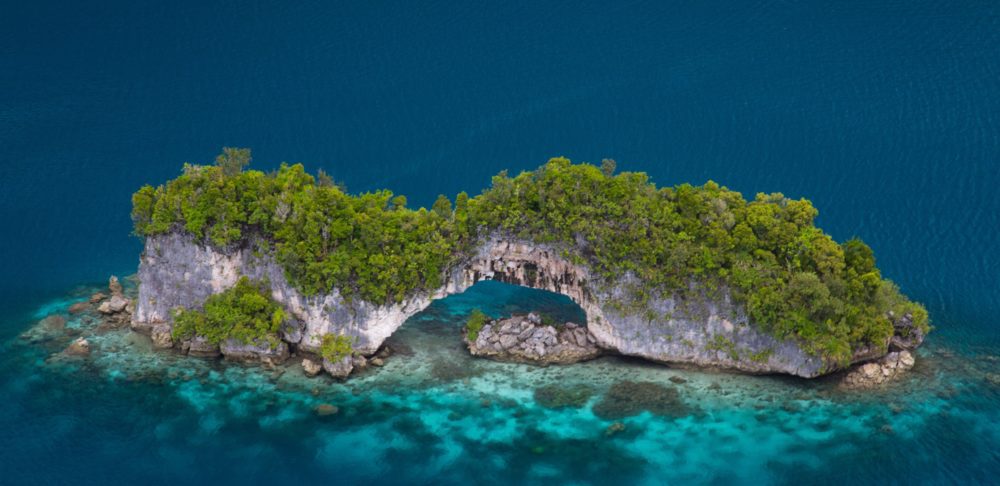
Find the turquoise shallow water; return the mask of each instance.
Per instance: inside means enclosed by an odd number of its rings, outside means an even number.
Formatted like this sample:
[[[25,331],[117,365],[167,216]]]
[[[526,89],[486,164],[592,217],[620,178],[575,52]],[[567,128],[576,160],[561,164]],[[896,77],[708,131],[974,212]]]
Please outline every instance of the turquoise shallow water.
[[[386,2],[104,2],[98,5],[44,1],[2,3],[0,23],[0,347],[0,482],[58,484],[293,479],[418,482],[523,479],[584,483],[686,481],[990,483],[998,472],[997,393],[985,375],[995,372],[1000,339],[995,316],[1000,315],[1000,122],[1000,11],[993,1],[734,2],[424,2],[408,5]],[[454,316],[501,301],[495,312],[561,305],[542,296],[491,288],[442,303],[400,330],[414,355],[388,365],[414,371],[395,380],[387,370],[346,385],[323,386],[322,397],[268,372],[187,362],[170,364],[177,372],[137,372],[133,363],[155,365],[166,356],[116,352],[113,333],[90,362],[43,365],[53,348],[26,344],[18,335],[49,313],[64,313],[76,286],[134,272],[141,243],[130,235],[129,196],[137,186],[174,177],[183,161],[208,162],[223,144],[253,147],[255,168],[270,169],[284,159],[327,170],[355,192],[390,187],[416,204],[429,204],[437,194],[479,190],[496,171],[530,169],[557,155],[592,161],[613,156],[622,170],[646,170],[658,184],[715,180],[748,195],[764,190],[811,198],[820,210],[819,224],[839,240],[859,235],[873,246],[884,274],[929,307],[935,326],[914,379],[866,401],[834,394],[824,384],[666,369],[607,358],[581,367],[538,369],[466,361],[453,339]],[[590,412],[612,381],[632,377],[662,382],[679,373],[689,382],[676,386],[692,412],[680,418],[632,417],[619,435],[603,436],[607,423]],[[533,388],[545,381],[594,384],[594,398],[583,409],[548,410],[533,403]],[[317,419],[311,409],[321,399],[343,407],[333,418]],[[479,370],[468,381],[447,378],[467,367]]]
[[[92,342],[92,355],[84,360],[57,357],[74,332],[44,341],[35,329],[4,346],[0,367],[7,378],[1,383],[8,405],[0,426],[21,434],[3,436],[1,447],[25,460],[5,463],[5,478],[15,483],[218,483],[274,481],[392,482],[409,484],[526,483],[598,484],[859,482],[988,483],[997,475],[1000,445],[1000,355],[986,347],[960,353],[937,340],[921,350],[917,367],[902,380],[876,393],[844,392],[837,387],[836,377],[811,381],[774,377],[754,377],[667,367],[612,356],[573,366],[533,367],[470,358],[460,341],[460,322],[474,306],[494,315],[540,309],[561,320],[578,319],[580,310],[562,296],[486,282],[461,295],[440,301],[408,321],[388,342],[396,350],[383,367],[369,369],[345,383],[305,377],[298,366],[273,370],[195,359],[152,350],[149,339],[126,330],[96,330],[89,313],[70,317],[66,328],[79,331]],[[648,411],[608,416],[600,406],[611,387],[625,380],[657,383],[677,391],[680,401],[658,416]],[[558,407],[538,394],[552,386],[581,392],[583,401]],[[81,297],[52,301],[37,310],[36,317],[62,313]],[[338,406],[337,414],[320,417],[314,409],[323,403]],[[72,457],[52,457],[51,450],[66,450]]]

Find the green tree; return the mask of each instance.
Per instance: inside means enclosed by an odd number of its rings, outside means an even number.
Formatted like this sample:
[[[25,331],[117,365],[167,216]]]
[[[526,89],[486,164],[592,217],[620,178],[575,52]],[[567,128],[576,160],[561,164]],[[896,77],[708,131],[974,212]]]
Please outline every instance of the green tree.
[[[223,153],[217,156],[215,160],[215,165],[221,168],[224,176],[230,177],[235,176],[241,173],[244,167],[248,166],[251,161],[251,152],[249,148],[245,148],[223,147]]]
[[[601,167],[601,171],[605,177],[612,177],[615,172],[617,165],[614,159],[606,158],[602,160]]]
[[[443,219],[451,219],[452,215],[452,206],[450,201],[445,195],[441,194],[437,198],[432,207],[432,211]]]

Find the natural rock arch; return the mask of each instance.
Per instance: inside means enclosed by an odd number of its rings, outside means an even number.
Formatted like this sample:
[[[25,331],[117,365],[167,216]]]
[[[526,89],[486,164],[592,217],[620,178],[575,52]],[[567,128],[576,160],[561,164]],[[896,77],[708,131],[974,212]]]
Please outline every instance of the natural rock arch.
[[[587,268],[573,263],[563,257],[560,250],[547,245],[541,245],[517,239],[495,237],[487,239],[479,248],[476,254],[459,265],[461,276],[458,284],[453,286],[446,285],[446,294],[458,293],[483,280],[491,280],[565,295],[582,308],[586,315],[588,326],[598,327],[604,318],[593,292],[590,288],[591,276]]]

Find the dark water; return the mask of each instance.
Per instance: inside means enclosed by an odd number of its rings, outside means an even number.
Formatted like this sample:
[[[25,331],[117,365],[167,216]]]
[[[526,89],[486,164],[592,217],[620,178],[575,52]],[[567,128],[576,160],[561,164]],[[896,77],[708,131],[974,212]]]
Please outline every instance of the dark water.
[[[574,2],[434,3],[230,2],[107,2],[91,5],[44,2],[4,2],[0,12],[0,253],[5,258],[0,286],[0,338],[5,344],[0,379],[0,482],[105,482],[309,478],[349,482],[393,478],[406,482],[461,481],[482,477],[559,481],[844,481],[990,482],[1000,470],[997,391],[982,376],[997,372],[1000,299],[1000,6],[995,2]],[[327,170],[355,191],[388,187],[427,205],[437,193],[476,192],[500,169],[527,170],[558,154],[589,162],[612,156],[623,170],[645,170],[660,184],[714,180],[746,193],[778,191],[815,201],[821,226],[840,240],[857,235],[873,245],[884,273],[929,308],[936,328],[924,356],[926,385],[868,403],[811,396],[816,385],[691,373],[691,391],[683,396],[701,411],[673,421],[647,415],[629,420],[626,436],[603,437],[605,423],[585,409],[553,412],[533,404],[530,388],[548,379],[597,383],[598,393],[610,375],[664,379],[673,371],[608,360],[562,372],[483,365],[482,375],[432,386],[434,356],[419,356],[421,342],[453,362],[462,359],[450,330],[460,312],[432,311],[401,330],[427,372],[395,387],[384,373],[331,392],[344,413],[317,425],[310,393],[278,390],[271,405],[256,392],[274,387],[267,374],[221,368],[200,380],[120,378],[124,355],[107,349],[81,371],[43,365],[46,351],[21,343],[16,336],[48,312],[66,312],[65,296],[80,284],[134,271],[141,242],[129,236],[129,194],[141,184],[174,177],[182,162],[209,162],[223,144],[253,147],[255,168],[268,169],[285,160]],[[498,288],[457,301],[440,304],[457,310],[502,300]],[[758,398],[802,395],[794,407]],[[724,396],[706,385],[718,379],[734,391]],[[901,400],[902,413],[885,408]]]

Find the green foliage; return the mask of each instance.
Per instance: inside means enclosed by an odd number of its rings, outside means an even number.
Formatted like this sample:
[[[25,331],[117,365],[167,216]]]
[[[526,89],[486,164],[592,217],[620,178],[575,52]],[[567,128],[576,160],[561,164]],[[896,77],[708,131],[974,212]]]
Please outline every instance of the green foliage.
[[[278,343],[278,330],[286,318],[285,311],[266,294],[267,285],[262,283],[254,283],[242,276],[233,287],[221,293],[210,296],[205,302],[202,310],[187,310],[181,309],[175,312],[172,335],[175,340],[188,339],[200,335],[213,344],[218,344],[227,339],[234,339],[245,344],[256,342],[269,342],[272,346]]]
[[[478,337],[478,335],[482,328],[489,319],[487,315],[477,308],[478,309],[473,309],[469,316],[465,327],[469,341],[475,342]]]
[[[407,209],[406,198],[383,190],[351,196],[321,173],[319,183],[300,166],[283,164],[274,174],[241,170],[250,153],[225,151],[217,166],[185,166],[183,175],[160,187],[143,186],[134,196],[132,215],[137,235],[148,236],[182,229],[219,247],[241,243],[250,235],[269,240],[290,281],[307,296],[336,289],[343,295],[376,303],[398,302],[418,290],[439,288],[445,268],[468,254],[481,236],[495,232],[565,247],[564,258],[588,266],[596,286],[634,276],[628,293],[607,304],[627,313],[647,312],[651,297],[670,295],[686,299],[704,298],[724,289],[746,308],[752,322],[777,338],[799,340],[807,350],[839,363],[849,359],[853,348],[869,344],[884,346],[894,330],[889,315],[910,315],[920,329],[930,329],[924,307],[910,301],[876,269],[872,249],[856,238],[839,245],[813,224],[818,212],[807,199],[790,199],[781,194],[758,194],[749,202],[740,194],[710,181],[702,186],[655,187],[644,173],[621,172],[607,159],[600,168],[555,157],[539,169],[510,177],[504,171],[493,178],[491,187],[475,198],[460,192],[452,202],[442,194],[429,209]]]
[[[320,349],[320,353],[324,360],[331,362],[336,362],[353,353],[353,348],[351,339],[345,335],[325,334],[322,339]]]

